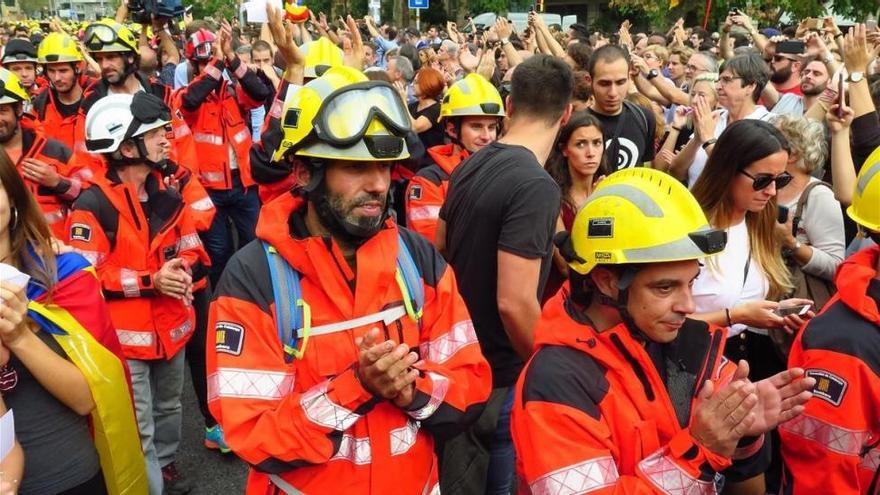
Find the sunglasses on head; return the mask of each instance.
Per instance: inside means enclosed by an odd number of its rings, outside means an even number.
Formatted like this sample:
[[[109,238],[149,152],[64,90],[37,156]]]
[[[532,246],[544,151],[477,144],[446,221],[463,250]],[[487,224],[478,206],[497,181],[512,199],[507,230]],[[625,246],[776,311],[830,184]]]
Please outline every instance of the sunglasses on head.
[[[775,183],[775,188],[778,190],[783,188],[789,184],[793,178],[787,171],[777,175],[762,173],[753,176],[744,170],[739,170],[738,172],[753,180],[752,186],[755,191],[759,191],[768,187],[771,183]]]

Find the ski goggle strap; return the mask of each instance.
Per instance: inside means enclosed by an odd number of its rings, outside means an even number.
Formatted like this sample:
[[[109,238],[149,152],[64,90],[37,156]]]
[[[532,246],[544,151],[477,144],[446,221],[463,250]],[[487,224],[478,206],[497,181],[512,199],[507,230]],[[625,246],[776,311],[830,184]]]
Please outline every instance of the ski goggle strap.
[[[374,120],[381,122],[389,132],[396,136],[403,136],[411,129],[411,121],[409,113],[396,90],[390,84],[379,81],[370,81],[347,86],[330,94],[324,101],[317,114],[315,130],[319,139],[334,146],[341,147],[350,146],[365,136]]]

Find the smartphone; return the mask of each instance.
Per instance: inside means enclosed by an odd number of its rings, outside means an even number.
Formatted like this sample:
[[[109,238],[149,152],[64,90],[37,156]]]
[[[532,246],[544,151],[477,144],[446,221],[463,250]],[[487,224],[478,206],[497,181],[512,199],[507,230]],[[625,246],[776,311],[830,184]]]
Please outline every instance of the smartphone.
[[[729,13],[729,16],[736,16],[741,15],[741,11],[737,8],[733,7],[735,8],[730,9]]]
[[[786,316],[791,315],[803,316],[809,311],[812,306],[811,304],[806,304],[804,305],[800,305],[782,308],[778,308],[774,311],[778,316],[782,317]]]
[[[877,31],[878,29],[878,21],[873,19],[868,19],[865,23],[867,31],[870,32]]]
[[[789,208],[782,205],[778,205],[777,222],[784,225],[787,221],[789,216]]]
[[[786,40],[778,43],[776,49],[776,53],[780,53],[793,54],[799,55],[804,53],[806,48],[805,42],[800,40]]]
[[[845,83],[842,73],[838,79],[838,90],[837,105],[836,116],[839,118],[843,118],[844,112],[844,107],[846,102],[845,97]]]
[[[807,18],[806,21],[806,29],[811,30],[818,30],[820,26],[820,19],[816,18]]]

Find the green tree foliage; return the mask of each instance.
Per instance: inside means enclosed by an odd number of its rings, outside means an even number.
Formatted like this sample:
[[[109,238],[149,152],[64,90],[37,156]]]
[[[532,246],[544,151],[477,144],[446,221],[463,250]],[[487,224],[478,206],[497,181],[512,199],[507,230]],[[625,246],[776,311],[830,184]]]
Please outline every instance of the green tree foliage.
[[[211,17],[216,19],[221,18],[229,19],[238,15],[238,3],[234,0],[200,0],[197,2],[193,2],[193,19],[202,19],[207,17]]]

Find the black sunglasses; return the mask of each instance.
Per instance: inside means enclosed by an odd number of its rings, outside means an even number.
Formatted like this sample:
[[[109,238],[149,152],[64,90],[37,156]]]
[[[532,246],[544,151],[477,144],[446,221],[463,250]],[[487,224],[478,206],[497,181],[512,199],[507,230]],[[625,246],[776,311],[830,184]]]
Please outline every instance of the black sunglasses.
[[[777,190],[781,189],[788,185],[794,177],[787,172],[777,175],[768,174],[764,173],[753,176],[744,170],[739,170],[738,172],[753,180],[752,186],[755,191],[759,191],[767,188],[770,184],[775,182],[775,186]]]

